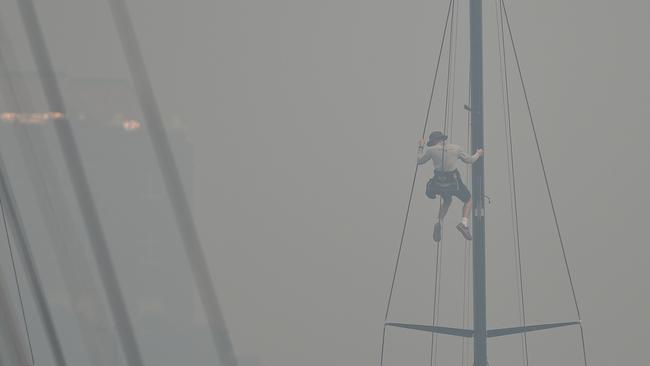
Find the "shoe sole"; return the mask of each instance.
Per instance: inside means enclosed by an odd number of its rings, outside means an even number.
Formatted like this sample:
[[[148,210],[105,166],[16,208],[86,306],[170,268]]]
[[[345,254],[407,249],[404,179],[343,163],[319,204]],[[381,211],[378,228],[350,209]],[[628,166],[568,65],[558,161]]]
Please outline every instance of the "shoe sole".
[[[456,226],[457,229],[462,235],[466,240],[470,241],[472,240],[472,236],[470,232],[469,234],[469,229],[460,223]]]

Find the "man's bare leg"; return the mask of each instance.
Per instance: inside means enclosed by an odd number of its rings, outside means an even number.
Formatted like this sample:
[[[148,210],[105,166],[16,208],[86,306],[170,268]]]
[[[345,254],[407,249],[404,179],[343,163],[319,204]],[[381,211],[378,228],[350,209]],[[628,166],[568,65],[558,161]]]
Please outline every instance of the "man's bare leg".
[[[451,204],[451,199],[446,200],[444,199],[443,199],[439,209],[438,220],[438,222],[441,222],[444,218],[446,215]]]
[[[435,242],[441,242],[441,222],[446,215],[451,204],[451,199],[445,199],[443,198],[439,208],[438,216],[438,220],[434,223],[434,229],[433,238]]]
[[[463,215],[460,222],[457,226],[458,231],[459,230],[466,240],[472,240],[472,236],[469,227],[469,217],[471,213],[472,207],[472,202],[470,198],[463,206]]]
[[[472,203],[471,199],[464,203],[463,210],[463,218],[465,218],[469,223],[469,217],[471,213],[472,207]],[[468,226],[468,223],[465,223],[466,226]]]

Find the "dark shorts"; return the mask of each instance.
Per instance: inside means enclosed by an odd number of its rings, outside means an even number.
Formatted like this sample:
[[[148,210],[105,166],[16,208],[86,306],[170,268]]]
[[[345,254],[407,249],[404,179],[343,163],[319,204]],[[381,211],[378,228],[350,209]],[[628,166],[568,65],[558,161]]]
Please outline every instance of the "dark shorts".
[[[454,196],[461,200],[463,203],[467,203],[471,198],[471,194],[469,190],[462,180],[457,170],[456,175],[459,185],[459,189],[453,193],[449,193],[441,194],[442,199],[445,203],[449,203],[453,195]]]

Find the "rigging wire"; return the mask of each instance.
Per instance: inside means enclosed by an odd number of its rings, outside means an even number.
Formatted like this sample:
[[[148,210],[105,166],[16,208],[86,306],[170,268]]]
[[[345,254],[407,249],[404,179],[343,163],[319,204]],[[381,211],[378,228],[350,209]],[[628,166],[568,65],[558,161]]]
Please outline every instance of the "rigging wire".
[[[410,212],[419,165],[416,163],[412,180],[405,216],[403,223],[399,246],[388,298],[387,303],[382,335],[380,361],[380,366],[383,365],[385,346],[386,330],[387,329],[386,322],[388,319],[392,297],[394,290],[396,278],[402,252],[407,225]],[[450,0],[447,12],[441,43],[439,50],[430,94],[423,128],[421,138],[424,139],[428,125],[435,88],[437,83],[438,73],[444,47],[452,6],[454,0]]]
[[[32,366],[34,363],[34,357],[33,348],[32,344],[31,337],[28,325],[25,312],[25,308],[23,298],[16,267],[15,260],[14,251],[12,247],[9,230],[4,207],[4,203],[0,198],[0,210],[2,215],[3,223],[6,235],[7,242],[9,250],[12,267],[13,274],[17,291],[18,298],[24,325]]]
[[[538,154],[548,197],[554,220],[555,226],[562,252],[565,266],[574,302],[579,324],[584,365],[587,366],[587,361],[586,348],[584,338],[584,332],[581,320],[580,310],[571,273],[561,232],[548,177],[543,158],[541,147],[535,125],[524,79],[511,26],[504,0],[501,0],[501,6],[506,23],[520,80],[531,126]]]
[[[439,297],[441,274],[442,252],[442,241],[436,244],[436,252],[435,260],[436,262],[434,280],[434,291],[433,306],[432,325],[435,326],[437,317],[439,313],[439,307],[440,295]],[[438,344],[436,334],[432,332],[431,344],[430,353],[430,364],[433,365],[437,364],[437,346]]]
[[[457,2],[452,0],[451,5],[452,7],[451,12],[448,51],[446,87],[443,126],[443,134],[447,134],[452,121],[450,122],[452,106],[450,107],[451,100],[450,96],[453,89],[453,82],[454,78],[453,71],[455,71],[454,64],[455,31]],[[441,226],[441,241],[436,244],[436,268],[434,280],[434,301],[432,313],[432,326],[434,326],[439,315],[440,303],[441,280],[442,274],[441,268],[442,260],[442,246],[444,242],[444,231],[442,218],[438,214],[438,222]],[[438,358],[438,335],[432,331],[431,337],[430,356],[430,365],[436,366]],[[444,171],[445,151],[446,140],[442,141],[442,155],[443,169]],[[439,213],[444,203],[442,195],[439,200]]]
[[[450,125],[449,140],[453,142],[453,127],[454,115],[455,95],[456,75],[458,47],[458,43],[459,13],[460,2],[456,2],[454,5],[455,11],[454,18],[453,22],[454,26],[452,30],[453,34],[453,61],[450,61],[453,67],[452,72],[451,92],[450,107],[451,105],[450,114],[450,119],[451,123]]]
[[[523,284],[523,278],[520,237],[517,193],[516,176],[513,148],[511,121],[510,97],[505,40],[505,35],[503,21],[503,12],[499,3],[497,6],[497,22],[499,37],[499,54],[501,79],[504,113],[504,127],[507,144],[506,143],[507,167],[509,181],[508,185],[510,193],[511,216],[513,231],[513,238],[514,250],[516,258],[516,269],[518,280],[518,285],[517,290],[520,301],[519,305],[520,319],[524,328],[526,324],[525,291]],[[528,366],[529,360],[527,332],[523,332],[521,336],[522,342],[522,357],[524,361],[524,365]]]

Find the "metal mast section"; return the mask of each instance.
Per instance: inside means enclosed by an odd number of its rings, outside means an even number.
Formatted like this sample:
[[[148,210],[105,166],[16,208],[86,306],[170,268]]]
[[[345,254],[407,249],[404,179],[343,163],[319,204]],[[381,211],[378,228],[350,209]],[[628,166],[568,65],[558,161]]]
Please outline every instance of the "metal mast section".
[[[472,217],[473,237],[473,272],[474,348],[474,366],[487,366],[487,332],[486,309],[486,271],[485,248],[485,221],[484,198],[484,159],[479,159],[472,167],[472,193],[473,213]],[[483,43],[482,0],[470,0],[470,95],[471,125],[471,152],[483,147],[484,134],[483,121]]]

